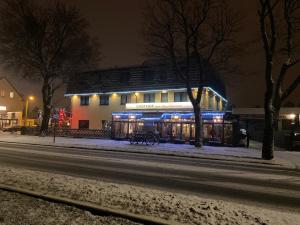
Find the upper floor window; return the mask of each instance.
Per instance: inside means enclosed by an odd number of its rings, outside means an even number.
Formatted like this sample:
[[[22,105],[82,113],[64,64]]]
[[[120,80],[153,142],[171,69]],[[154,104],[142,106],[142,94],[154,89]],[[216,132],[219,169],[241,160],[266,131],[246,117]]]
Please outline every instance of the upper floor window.
[[[109,95],[101,95],[100,98],[100,105],[109,105]]]
[[[168,93],[161,93],[161,102],[168,102]]]
[[[5,96],[5,91],[3,90],[0,91],[0,96],[3,97]]]
[[[14,92],[10,92],[10,98],[14,98]]]
[[[174,95],[174,102],[185,102],[189,101],[187,99],[187,93],[185,92],[175,92]]]
[[[81,106],[85,106],[89,105],[89,98],[91,97],[87,96],[81,96],[80,99],[80,104]]]
[[[121,97],[121,103],[119,104],[124,105],[127,103],[130,103],[130,95],[128,94],[122,94]]]
[[[144,94],[144,103],[150,103],[155,102],[155,94],[153,93],[151,94]]]

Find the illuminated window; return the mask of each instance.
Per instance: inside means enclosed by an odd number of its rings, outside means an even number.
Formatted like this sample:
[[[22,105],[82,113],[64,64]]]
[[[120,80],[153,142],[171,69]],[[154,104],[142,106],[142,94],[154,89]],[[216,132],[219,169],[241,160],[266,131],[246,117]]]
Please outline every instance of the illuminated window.
[[[154,93],[152,94],[144,94],[144,103],[150,103],[155,102],[155,94]]]
[[[10,92],[10,98],[14,98],[14,92]]]
[[[5,91],[3,90],[0,91],[0,96],[3,97],[5,96]]]
[[[81,106],[85,106],[89,105],[89,96],[81,96],[80,99],[80,104]]]

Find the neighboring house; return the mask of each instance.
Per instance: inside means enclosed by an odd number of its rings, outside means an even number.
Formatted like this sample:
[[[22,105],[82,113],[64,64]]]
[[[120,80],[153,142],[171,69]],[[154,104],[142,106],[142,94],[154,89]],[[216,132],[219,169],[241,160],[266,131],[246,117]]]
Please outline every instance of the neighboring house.
[[[95,71],[79,74],[71,78],[65,96],[70,97],[72,117],[71,127],[75,129],[104,129],[110,126],[113,130],[114,136],[118,138],[126,138],[132,132],[153,123],[159,130],[162,136],[170,136],[177,139],[192,139],[194,134],[193,109],[186,92],[185,83],[181,82],[173,73],[169,66],[162,64],[154,65],[144,65]],[[207,77],[201,103],[203,112],[204,132],[207,136],[214,136],[224,140],[224,123],[223,119],[224,111],[227,101],[225,98],[225,88],[223,82],[216,74],[212,73]],[[196,85],[198,77],[197,71],[193,71],[192,79]]]
[[[277,128],[275,132],[275,145],[282,147],[289,147],[290,136],[292,131],[295,129],[299,129],[300,125],[300,107],[282,107],[280,110],[278,123],[277,124]],[[248,131],[252,140],[263,141],[264,123],[264,108],[233,108],[232,114],[238,116],[240,121],[240,126]]]
[[[22,120],[23,104],[23,100],[22,96],[11,83],[7,78],[2,77],[1,79],[0,77],[0,128],[6,127],[10,126],[21,125]]]

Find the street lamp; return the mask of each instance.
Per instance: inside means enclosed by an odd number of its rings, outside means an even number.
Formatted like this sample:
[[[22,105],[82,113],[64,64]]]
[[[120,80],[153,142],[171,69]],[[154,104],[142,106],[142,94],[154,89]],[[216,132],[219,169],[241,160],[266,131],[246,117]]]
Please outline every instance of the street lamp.
[[[28,114],[29,100],[32,100],[30,101],[34,100],[34,97],[32,96],[28,96],[26,100],[25,115],[25,126],[27,126],[27,120]]]

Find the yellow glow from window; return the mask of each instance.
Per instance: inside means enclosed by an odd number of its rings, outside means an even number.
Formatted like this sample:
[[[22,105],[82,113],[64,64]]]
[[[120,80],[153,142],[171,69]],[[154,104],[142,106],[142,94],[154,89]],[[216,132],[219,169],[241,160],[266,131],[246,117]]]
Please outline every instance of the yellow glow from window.
[[[135,92],[134,95],[137,96],[140,94],[137,92]]]

